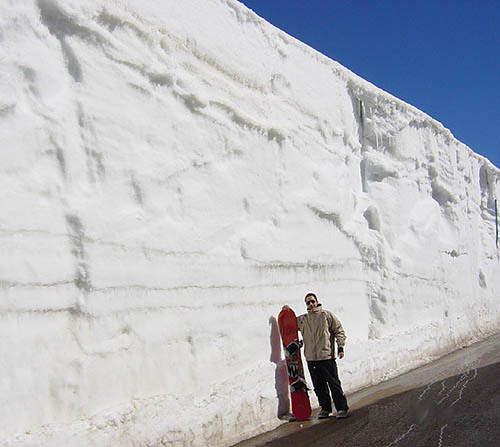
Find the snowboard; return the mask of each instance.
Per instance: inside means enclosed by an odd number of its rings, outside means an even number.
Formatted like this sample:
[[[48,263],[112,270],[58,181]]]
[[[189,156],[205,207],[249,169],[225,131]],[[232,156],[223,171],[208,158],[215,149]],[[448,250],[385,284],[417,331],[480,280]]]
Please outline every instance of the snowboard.
[[[309,419],[311,413],[311,409],[300,351],[302,345],[298,338],[298,328],[296,315],[291,308],[281,311],[278,317],[278,323],[285,353],[285,359],[288,373],[293,416],[299,420]]]

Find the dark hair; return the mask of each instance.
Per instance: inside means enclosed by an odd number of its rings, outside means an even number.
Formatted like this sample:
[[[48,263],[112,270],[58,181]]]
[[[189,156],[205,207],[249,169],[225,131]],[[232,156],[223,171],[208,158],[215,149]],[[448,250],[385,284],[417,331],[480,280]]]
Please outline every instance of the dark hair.
[[[317,302],[318,300],[315,294],[311,292],[312,293],[308,293],[306,294],[304,299],[305,299],[309,296],[313,296]]]

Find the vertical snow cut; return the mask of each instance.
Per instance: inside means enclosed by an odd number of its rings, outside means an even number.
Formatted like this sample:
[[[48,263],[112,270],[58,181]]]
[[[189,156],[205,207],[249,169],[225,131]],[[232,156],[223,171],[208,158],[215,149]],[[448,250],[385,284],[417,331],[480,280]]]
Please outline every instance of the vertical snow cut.
[[[0,444],[7,446],[40,445],[147,445],[226,446],[278,425],[289,410],[285,365],[275,321],[284,303],[303,313],[305,292],[315,291],[324,306],[339,316],[347,333],[346,357],[339,363],[345,391],[351,392],[407,370],[495,331],[500,320],[496,203],[500,193],[498,169],[457,140],[440,123],[367,82],[269,24],[235,0],[143,0],[36,0],[29,2],[0,1],[1,70],[0,75],[0,239],[2,266],[0,273],[0,355],[4,365],[0,391],[6,403],[0,410]]]

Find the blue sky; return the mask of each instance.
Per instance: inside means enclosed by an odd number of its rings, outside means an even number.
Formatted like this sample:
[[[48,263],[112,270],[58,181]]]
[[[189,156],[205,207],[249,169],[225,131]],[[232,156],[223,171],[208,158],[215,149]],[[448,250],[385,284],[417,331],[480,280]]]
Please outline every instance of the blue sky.
[[[415,106],[442,123],[461,141],[500,167],[500,0],[419,0],[239,0],[272,24],[338,62],[365,79],[397,97]]]

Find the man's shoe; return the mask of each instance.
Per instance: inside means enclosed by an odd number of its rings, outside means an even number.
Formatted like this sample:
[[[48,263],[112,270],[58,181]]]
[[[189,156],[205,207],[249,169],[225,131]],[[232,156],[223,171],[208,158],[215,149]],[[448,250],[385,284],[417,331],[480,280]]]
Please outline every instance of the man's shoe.
[[[336,418],[340,419],[348,417],[348,410],[342,410],[340,411],[336,414]]]
[[[329,417],[330,414],[331,413],[325,410],[322,410],[318,415],[318,419],[325,419]]]

